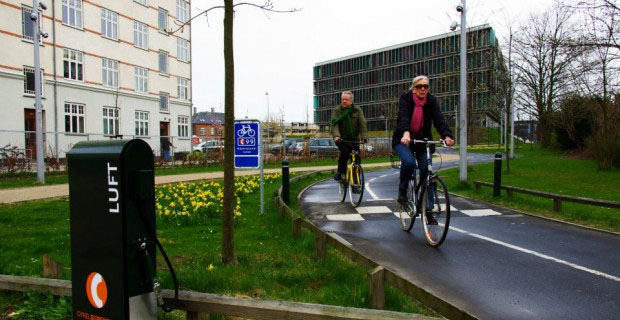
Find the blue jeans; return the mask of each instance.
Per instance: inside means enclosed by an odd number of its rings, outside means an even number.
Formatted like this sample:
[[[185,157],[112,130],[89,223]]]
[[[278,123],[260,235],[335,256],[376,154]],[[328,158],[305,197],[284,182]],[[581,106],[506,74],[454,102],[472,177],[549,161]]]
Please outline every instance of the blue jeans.
[[[170,150],[168,149],[169,150],[164,149],[163,151],[164,155],[164,160],[166,161],[170,161],[171,159]]]
[[[429,162],[432,163],[432,158],[428,159],[425,148],[423,152],[417,153],[415,159],[413,150],[403,144],[399,144],[394,147],[395,152],[397,153],[401,161],[400,177],[399,184],[399,189],[403,190],[407,190],[408,186],[408,183],[418,164],[420,165],[420,177],[425,177],[428,172],[428,166]],[[427,203],[426,207],[431,209],[434,199],[434,193],[432,189],[428,189]]]

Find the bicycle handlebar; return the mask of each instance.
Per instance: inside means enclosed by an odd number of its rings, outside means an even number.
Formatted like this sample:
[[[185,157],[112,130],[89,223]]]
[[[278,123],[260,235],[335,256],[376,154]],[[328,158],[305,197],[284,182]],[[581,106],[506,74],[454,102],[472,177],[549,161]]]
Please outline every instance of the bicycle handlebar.
[[[450,146],[447,146],[444,139],[436,140],[437,141],[431,140],[423,140],[413,139],[409,141],[411,142],[410,143],[418,144],[416,143],[425,144],[430,144],[439,145],[439,144],[446,148],[450,148]]]

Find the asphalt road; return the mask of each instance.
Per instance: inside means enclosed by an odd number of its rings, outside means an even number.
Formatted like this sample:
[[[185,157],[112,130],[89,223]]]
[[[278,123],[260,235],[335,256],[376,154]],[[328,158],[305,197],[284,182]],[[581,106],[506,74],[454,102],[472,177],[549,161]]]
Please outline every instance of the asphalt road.
[[[398,205],[395,199],[397,192],[398,170],[389,169],[365,173],[367,185],[363,203],[356,210],[347,202],[338,202],[337,184],[330,180],[314,185],[301,196],[303,212],[323,230],[333,232],[352,244],[353,248],[376,262],[479,319],[620,319],[620,236],[524,215],[514,211],[484,204],[456,196],[451,197],[452,212],[450,230],[444,243],[437,249],[428,246],[423,238],[422,227],[418,218],[410,234],[401,230],[397,216]],[[474,155],[470,162],[491,160],[492,155]],[[457,165],[453,162],[443,163],[444,167]]]

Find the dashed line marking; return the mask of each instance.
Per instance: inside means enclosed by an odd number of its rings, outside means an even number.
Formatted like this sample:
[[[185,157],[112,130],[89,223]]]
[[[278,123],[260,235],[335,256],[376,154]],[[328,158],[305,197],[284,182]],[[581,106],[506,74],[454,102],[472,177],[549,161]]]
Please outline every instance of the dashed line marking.
[[[384,213],[390,213],[393,211],[392,210],[385,206],[370,206],[366,207],[357,207],[356,210],[359,214],[365,214]]]
[[[496,216],[502,214],[498,212],[491,209],[476,209],[474,210],[459,210],[466,215],[473,217]],[[452,211],[452,206],[451,209]]]
[[[330,215],[325,216],[328,220],[333,221],[364,221],[364,218],[359,214],[334,214]]]

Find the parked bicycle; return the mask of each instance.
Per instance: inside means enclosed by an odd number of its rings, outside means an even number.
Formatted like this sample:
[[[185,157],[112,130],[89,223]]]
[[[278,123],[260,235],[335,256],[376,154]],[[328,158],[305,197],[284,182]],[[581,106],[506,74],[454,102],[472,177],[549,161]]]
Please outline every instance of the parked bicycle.
[[[409,181],[407,193],[408,202],[400,207],[399,217],[402,229],[407,232],[411,230],[417,216],[421,215],[422,224],[425,238],[428,244],[434,247],[440,246],[445,239],[449,228],[450,214],[450,203],[448,191],[446,185],[437,175],[433,173],[432,161],[429,161],[427,174],[423,177],[420,177],[420,171],[417,166]],[[431,159],[430,145],[442,145],[445,147],[443,140],[435,141],[431,141],[427,139],[421,140],[414,139],[411,143],[417,143],[424,144],[426,148],[427,159]]]
[[[347,169],[345,179],[340,179],[338,183],[339,189],[340,200],[342,203],[345,199],[348,191],[350,203],[354,207],[358,207],[362,200],[364,191],[364,175],[362,167],[355,157],[359,157],[360,150],[352,150]],[[360,145],[364,142],[356,141],[350,141],[340,140],[345,143],[350,143],[354,145]]]

